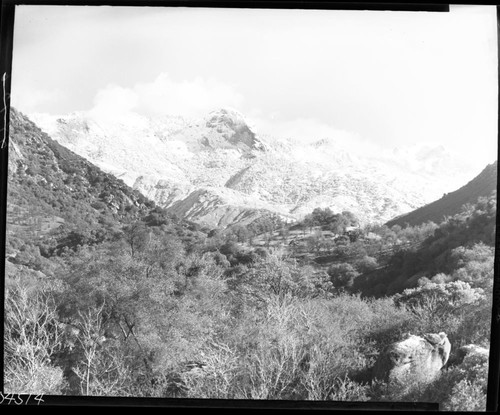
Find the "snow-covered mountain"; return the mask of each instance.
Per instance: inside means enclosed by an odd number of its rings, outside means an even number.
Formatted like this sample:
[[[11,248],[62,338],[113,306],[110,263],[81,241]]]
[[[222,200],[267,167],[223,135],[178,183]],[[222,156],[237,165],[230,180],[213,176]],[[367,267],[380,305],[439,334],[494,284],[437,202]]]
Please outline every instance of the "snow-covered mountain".
[[[437,198],[450,189],[450,183],[436,176],[436,171],[450,168],[450,159],[445,166],[439,166],[438,159],[445,159],[444,149],[427,149],[427,154],[422,152],[375,154],[369,157],[356,155],[344,148],[335,138],[305,140],[259,136],[249,127],[243,115],[234,110],[222,109],[209,113],[205,119],[193,120],[176,116],[153,119],[134,114],[118,119],[101,119],[85,113],[73,113],[61,118],[39,114],[31,115],[32,120],[58,142],[108,172],[113,174],[161,205],[186,218],[211,226],[226,226],[232,223],[249,223],[264,210],[273,212],[290,221],[299,219],[317,207],[329,207],[334,211],[350,210],[364,222],[384,222],[396,216],[413,210]],[[464,179],[455,175],[456,180]]]

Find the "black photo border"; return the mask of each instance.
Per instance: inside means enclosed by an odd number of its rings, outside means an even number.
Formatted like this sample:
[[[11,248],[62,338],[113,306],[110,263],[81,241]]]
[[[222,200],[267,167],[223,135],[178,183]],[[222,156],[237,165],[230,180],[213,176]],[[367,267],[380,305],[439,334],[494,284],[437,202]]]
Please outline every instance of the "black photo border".
[[[7,176],[10,99],[12,69],[13,37],[15,22],[15,9],[17,5],[64,6],[137,6],[160,7],[199,7],[222,8],[347,10],[382,10],[424,12],[449,12],[449,4],[439,2],[425,3],[377,2],[338,2],[315,0],[310,1],[264,0],[251,1],[245,0],[228,0],[224,1],[208,0],[61,0],[44,1],[30,0],[0,0],[0,87],[2,91],[0,118],[0,248],[5,252],[6,240]],[[32,400],[30,405],[57,406],[133,407],[150,408],[202,409],[233,410],[242,411],[263,409],[282,410],[358,410],[434,411],[438,410],[438,405],[433,403],[385,402],[349,402],[225,400],[115,397],[57,396],[43,396],[43,402]],[[500,294],[499,257],[500,235],[498,201],[497,196],[497,212],[494,269],[493,302],[492,311],[490,352],[486,412],[497,412],[499,408],[500,362]],[[0,313],[3,322],[4,312],[5,275],[5,254],[0,254],[0,285],[2,292],[2,305]],[[500,47],[500,6],[496,4],[497,12],[497,47]],[[498,119],[497,140],[500,135],[500,115]],[[497,62],[498,79],[500,91],[500,73]],[[2,341],[1,360],[3,369],[3,343]],[[3,370],[0,385],[3,394]],[[471,4],[458,1],[451,4]],[[8,401],[12,405],[19,406],[19,401],[12,403]],[[497,178],[497,195],[500,186]],[[3,323],[0,333],[4,333]],[[498,107],[500,110],[500,94]],[[500,153],[499,145],[497,159]]]

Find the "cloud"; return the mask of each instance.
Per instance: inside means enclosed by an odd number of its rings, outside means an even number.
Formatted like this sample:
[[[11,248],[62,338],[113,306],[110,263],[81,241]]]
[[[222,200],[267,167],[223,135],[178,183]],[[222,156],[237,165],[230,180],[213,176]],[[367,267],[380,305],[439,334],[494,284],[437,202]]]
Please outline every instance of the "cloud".
[[[258,130],[276,137],[297,139],[311,141],[315,141],[324,138],[333,137],[339,135],[340,130],[336,129],[325,123],[313,118],[284,119],[279,112],[272,113],[267,116],[263,115],[260,111],[253,111],[252,114],[259,114],[252,117],[251,121]]]
[[[94,100],[94,106],[89,112],[93,117],[113,119],[120,117],[127,116],[131,113],[137,113],[148,116],[177,115],[188,117],[202,117],[212,110],[222,107],[231,107],[238,108],[243,101],[243,96],[237,92],[232,86],[222,83],[214,79],[206,79],[198,77],[193,80],[186,80],[178,82],[172,80],[168,74],[162,73],[152,82],[139,83],[130,88],[126,88],[116,85],[109,85],[97,93]]]
[[[11,90],[11,105],[17,109],[27,114],[30,114],[34,112],[39,108],[47,105],[51,105],[62,99],[64,95],[61,90],[53,90],[51,91],[38,88],[24,87],[21,85],[14,83]]]
[[[154,114],[165,114],[195,116],[199,116],[204,115],[211,110],[223,107],[239,107],[243,101],[243,96],[236,92],[233,87],[215,80],[198,77],[191,81],[174,82],[167,74],[162,73],[151,83],[138,84],[134,89],[137,93],[140,100],[139,105],[141,110],[147,113]]]
[[[115,85],[109,85],[104,89],[100,90],[96,95],[94,101],[94,107],[89,112],[90,115],[98,118],[106,118],[113,119],[127,115],[135,109],[136,109],[139,98],[135,91]]]
[[[277,112],[269,117],[264,117],[260,111],[253,111],[254,115],[250,121],[255,127],[256,132],[278,138],[289,138],[300,141],[305,144],[311,143],[323,139],[327,139],[331,140],[341,147],[359,155],[363,154],[368,155],[381,151],[381,147],[372,141],[368,141],[358,133],[337,128],[329,124],[314,118],[299,118],[291,120],[281,118]]]

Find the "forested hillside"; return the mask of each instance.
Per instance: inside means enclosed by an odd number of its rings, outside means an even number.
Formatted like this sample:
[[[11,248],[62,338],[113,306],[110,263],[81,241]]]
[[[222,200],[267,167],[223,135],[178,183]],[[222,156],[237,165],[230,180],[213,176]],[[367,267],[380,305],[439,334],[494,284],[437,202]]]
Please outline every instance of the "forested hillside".
[[[491,290],[493,281],[493,262],[495,241],[496,219],[496,194],[494,190],[489,197],[480,197],[476,204],[464,206],[461,212],[448,218],[439,224],[432,233],[417,243],[413,242],[409,246],[396,249],[394,253],[389,259],[385,267],[364,278],[359,280],[355,287],[361,290],[365,295],[392,295],[406,288],[413,287],[428,281],[442,283],[459,280],[465,281]],[[398,234],[412,232],[412,228],[401,229],[398,225],[394,225],[392,229]]]
[[[495,193],[442,222],[412,227],[361,226],[353,213],[317,209],[300,222],[286,225],[273,216],[255,221],[252,226],[206,229],[171,216],[118,180],[51,140],[21,114],[12,110],[9,158],[8,215],[4,351],[4,391],[13,393],[237,399],[337,400],[362,401],[397,400],[438,402],[446,410],[484,410],[488,359],[445,365],[437,379],[403,389],[391,388],[371,372],[383,349],[409,332],[418,334],[446,332],[451,343],[453,361],[457,362],[459,347],[472,344],[487,348],[489,342],[496,208]]]
[[[138,192],[133,190],[118,179],[95,166],[54,141],[22,114],[13,109],[11,115],[10,150],[9,154],[7,255],[11,261],[38,269],[43,258],[49,258],[68,250],[75,251],[83,245],[90,246],[114,239],[121,231],[122,226],[143,218],[148,223],[174,223],[181,228],[199,228],[198,226],[185,222],[181,223]]]
[[[439,223],[448,216],[453,216],[460,212],[464,204],[475,204],[479,197],[488,197],[492,191],[497,190],[497,161],[489,165],[476,177],[468,183],[456,191],[445,194],[442,198],[413,211],[409,214],[403,215],[387,222],[387,226],[391,227],[395,225],[405,226],[409,225],[413,226],[422,224],[428,221]]]

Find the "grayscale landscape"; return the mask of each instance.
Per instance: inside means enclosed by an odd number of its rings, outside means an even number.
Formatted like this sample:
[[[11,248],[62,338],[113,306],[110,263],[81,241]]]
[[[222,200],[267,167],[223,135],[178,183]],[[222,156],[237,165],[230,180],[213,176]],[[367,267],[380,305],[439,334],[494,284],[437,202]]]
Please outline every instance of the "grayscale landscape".
[[[450,411],[482,411],[486,408],[496,222],[497,150],[496,8],[454,5],[449,13],[371,12],[235,9],[17,6],[10,115],[5,286],[4,387],[6,393],[129,397],[378,402],[433,402]],[[123,31],[132,24],[141,27],[130,36]]]

